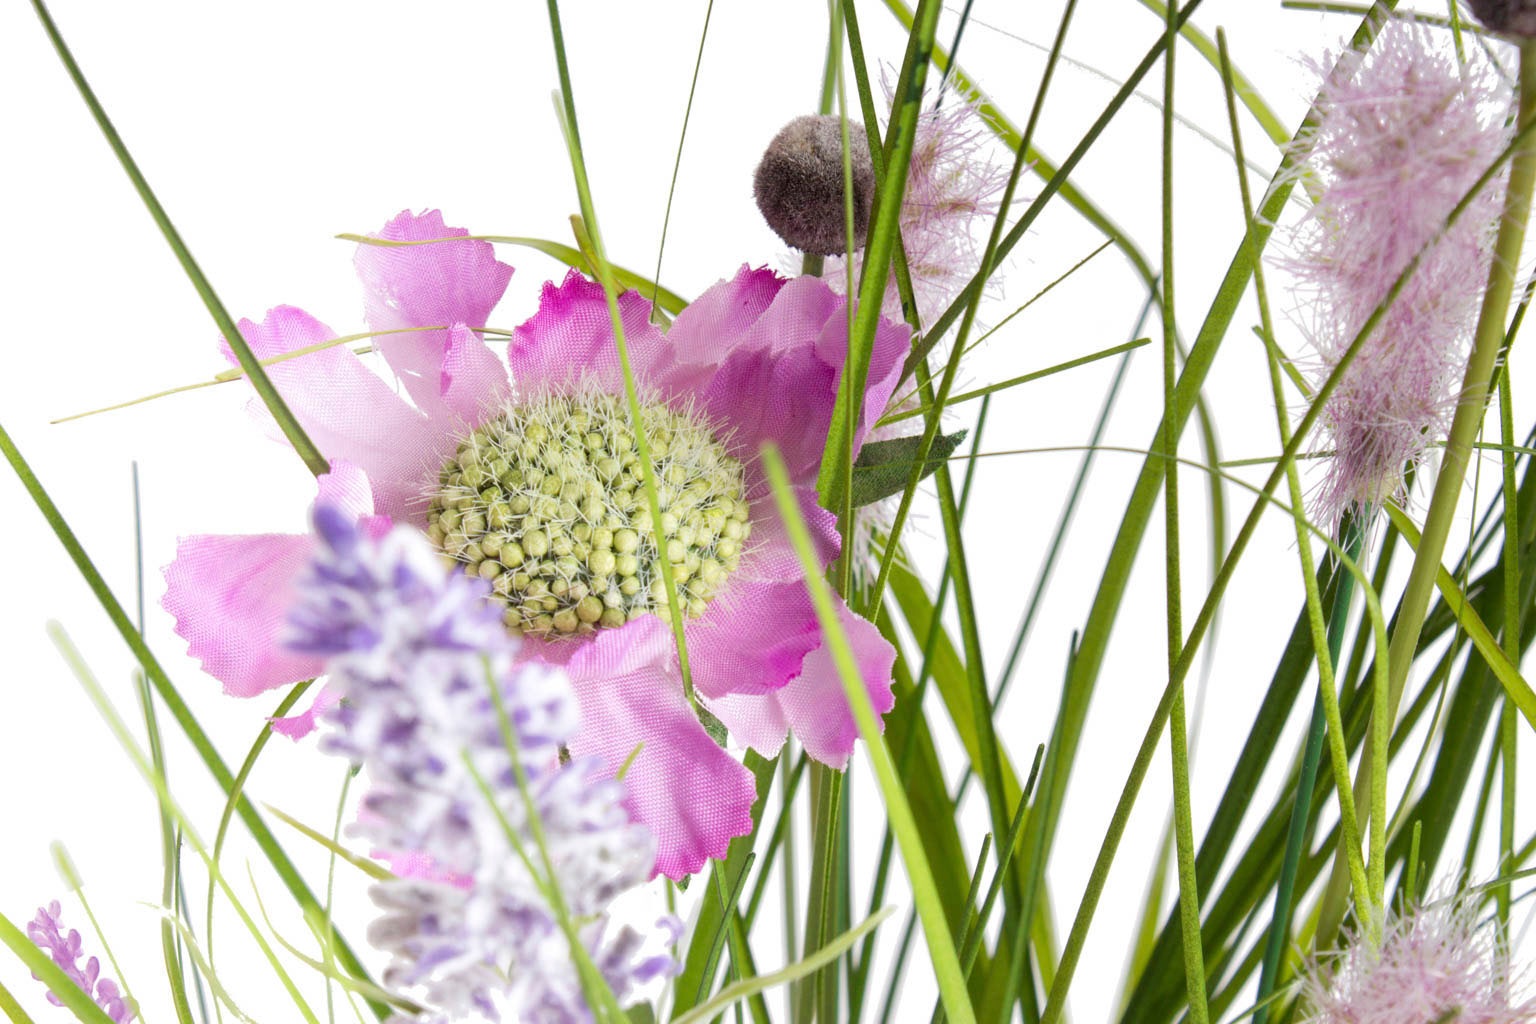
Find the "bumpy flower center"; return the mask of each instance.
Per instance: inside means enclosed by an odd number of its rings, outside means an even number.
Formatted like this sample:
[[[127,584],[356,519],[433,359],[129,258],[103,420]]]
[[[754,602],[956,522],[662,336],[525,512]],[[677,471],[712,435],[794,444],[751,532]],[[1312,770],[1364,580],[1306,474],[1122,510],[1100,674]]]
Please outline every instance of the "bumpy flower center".
[[[751,529],[741,467],[698,417],[655,403],[641,406],[659,493],[663,546],[658,549],[627,404],[616,395],[551,395],[510,407],[466,437],[442,468],[428,514],[428,536],[467,573],[489,580],[510,629],[549,637],[584,634],[647,614],[669,615],[660,558],[670,562],[683,612],[698,617],[736,566]]]

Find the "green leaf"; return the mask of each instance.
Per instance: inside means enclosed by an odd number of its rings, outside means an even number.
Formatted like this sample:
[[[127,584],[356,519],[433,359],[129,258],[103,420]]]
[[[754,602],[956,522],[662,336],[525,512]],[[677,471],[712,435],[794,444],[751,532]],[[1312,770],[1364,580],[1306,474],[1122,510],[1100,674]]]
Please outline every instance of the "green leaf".
[[[920,455],[922,436],[915,435],[865,443],[854,464],[852,482],[852,507],[862,507],[904,490],[913,465]],[[920,478],[926,478],[948,459],[967,435],[967,430],[960,430],[952,434],[936,436],[931,447]]]

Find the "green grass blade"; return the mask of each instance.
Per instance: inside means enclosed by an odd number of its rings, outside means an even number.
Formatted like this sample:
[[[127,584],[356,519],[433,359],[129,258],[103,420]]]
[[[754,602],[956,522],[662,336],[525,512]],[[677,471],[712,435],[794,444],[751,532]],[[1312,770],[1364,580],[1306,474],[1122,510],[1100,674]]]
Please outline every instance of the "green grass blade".
[[[236,793],[235,778],[149,648],[6,431],[0,425],[0,449],[86,583],[155,688],[159,697],[226,795]],[[240,793],[237,810],[263,854],[301,909],[320,908],[313,894],[248,798]],[[364,979],[368,974],[348,944],[337,934],[337,951],[345,969]],[[382,1003],[372,1007],[382,1020],[390,1012]]]
[[[976,1024],[953,940],[912,812],[898,778],[830,593],[820,573],[812,543],[789,486],[787,474],[777,450],[769,445],[761,453],[781,517],[806,573],[807,587],[866,749],[874,768],[883,800],[905,862],[944,1005],[953,1024]]]
[[[671,1024],[704,1024],[740,1000],[774,987],[799,980],[835,961],[865,933],[879,924],[892,912],[887,908],[868,918],[858,926],[829,943],[814,955],[780,971],[747,979],[729,986],[708,1002],[672,1018]]]
[[[260,397],[286,438],[311,472],[318,476],[329,471],[329,464],[314,445],[269,379],[147,182],[87,81],[52,19],[43,0],[32,0],[33,7],[56,52],[103,134],[153,219]]]
[[[0,912],[0,938],[33,974],[39,978],[76,1018],[84,1024],[113,1024],[112,1019],[39,947]],[[14,1003],[7,991],[4,997]],[[23,1012],[17,1019],[27,1019]]]

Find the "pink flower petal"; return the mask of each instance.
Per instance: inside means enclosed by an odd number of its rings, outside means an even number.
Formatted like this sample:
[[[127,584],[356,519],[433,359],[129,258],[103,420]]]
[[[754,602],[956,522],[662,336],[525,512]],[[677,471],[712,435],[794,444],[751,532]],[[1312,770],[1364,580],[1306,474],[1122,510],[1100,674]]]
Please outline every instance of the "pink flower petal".
[[[804,484],[814,481],[824,449],[846,356],[847,338],[846,304],[817,279],[800,278],[783,286],[769,308],[726,354],[708,382],[693,381],[702,406],[719,422],[729,425],[744,458],[755,454],[762,441],[773,440],[782,450],[793,481]],[[908,346],[907,327],[881,320],[877,328],[866,386],[863,416],[855,441],[855,450],[870,426],[882,414],[894,390]],[[690,379],[681,372],[668,376],[668,390]]]
[[[335,346],[270,365],[267,372],[313,442],[327,458],[349,460],[368,473],[378,511],[399,518],[422,503],[422,490],[433,479],[452,441],[400,398],[344,346]],[[281,305],[269,311],[264,322],[240,321],[241,334],[259,358],[265,359],[336,337],[329,328],[300,309]],[[251,401],[252,414],[276,428],[259,400]]]
[[[539,311],[516,330],[507,350],[513,385],[522,397],[547,389],[565,390],[582,383],[613,393],[623,393],[623,380],[614,342],[607,302],[601,286],[572,269],[561,285],[545,282]],[[653,382],[672,360],[665,339],[649,321],[651,305],[632,290],[619,296],[620,313],[633,372],[638,383]]]
[[[734,349],[743,343],[744,336],[768,308],[787,281],[765,267],[754,269],[744,264],[733,279],[719,281],[687,306],[679,315],[667,333],[667,339],[681,368],[689,372],[702,374],[706,382],[710,371]],[[767,345],[773,339],[758,334],[757,341]],[[679,389],[686,387],[689,382],[678,380]]]
[[[759,695],[736,692],[709,697],[707,704],[737,739],[766,756],[777,751],[791,730],[810,756],[834,768],[844,768],[859,734],[828,646],[822,642],[804,657],[799,673],[778,690]],[[852,612],[839,600],[837,609],[876,714],[882,716],[895,705],[890,675],[896,652],[873,625]],[[816,640],[825,640],[818,630]]]
[[[658,619],[649,616],[617,629],[600,631],[591,641],[571,648],[567,669],[582,705],[582,729],[570,746],[573,755],[598,755],[609,772],[617,772],[634,754],[624,778],[630,812],[658,836],[657,871],[675,879],[698,871],[709,858],[723,857],[732,838],[750,832],[755,786],[751,773],[712,741],[696,719],[683,694],[669,631]]]
[[[806,657],[799,676],[769,698],[779,705],[794,735],[812,758],[837,769],[845,767],[859,734],[828,644],[824,644]],[[854,613],[839,598],[837,614],[849,641],[876,716],[883,717],[895,705],[891,679],[896,651],[874,625]]]
[[[328,686],[324,685],[306,710],[296,715],[268,718],[272,731],[285,736],[291,740],[297,741],[307,736],[316,728],[318,717],[331,707],[338,703],[339,699]]]
[[[177,619],[176,632],[188,641],[188,653],[202,662],[204,670],[222,682],[225,693],[246,698],[323,672],[324,659],[290,652],[280,642],[286,628],[286,616],[295,598],[293,582],[305,567],[316,543],[312,537],[299,535],[199,536],[181,539],[175,560],[163,570],[168,587],[161,604]]]
[[[168,586],[161,605],[177,619],[176,632],[189,642],[188,652],[202,662],[204,670],[221,681],[227,694],[247,697],[303,679],[313,678],[323,670],[323,658],[292,653],[282,642],[294,596],[294,581],[307,564],[315,544],[313,536],[268,534],[247,536],[200,535],[181,539],[175,560],[163,570]],[[352,514],[365,515],[373,508],[367,479],[357,467],[338,461],[330,472],[317,479],[319,502],[335,505]]]
[[[488,241],[468,241],[401,247],[360,244],[353,261],[364,287],[366,319],[372,331],[387,331],[426,326],[484,326],[512,276],[513,268],[496,260],[493,247]],[[461,421],[480,411],[488,395],[506,388],[505,371],[496,355],[471,331],[467,338],[453,339],[445,330],[381,335],[374,342],[419,409],[435,419],[448,414]],[[404,210],[381,229],[376,237],[400,242],[468,236],[467,229],[445,226],[440,211],[432,210],[419,215]],[[447,402],[448,384],[443,372],[445,357],[456,346],[458,367],[453,375],[461,401]],[[465,408],[462,396],[472,396]]]
[[[801,672],[802,662],[822,641],[810,600],[801,578],[790,582],[740,581],[733,579],[699,619],[688,620],[685,634],[695,689],[706,697],[714,698],[730,694],[767,694],[780,688]]]

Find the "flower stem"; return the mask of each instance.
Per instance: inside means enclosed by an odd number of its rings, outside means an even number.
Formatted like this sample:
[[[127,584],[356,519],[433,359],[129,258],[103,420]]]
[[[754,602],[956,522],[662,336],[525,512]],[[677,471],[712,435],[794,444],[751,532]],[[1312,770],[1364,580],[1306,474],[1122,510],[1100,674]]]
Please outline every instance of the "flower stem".
[[[1536,180],[1536,133],[1526,131],[1536,118],[1536,40],[1525,40],[1520,49],[1518,132],[1488,281],[1459,400],[1442,457],[1422,533],[1398,612],[1389,652],[1389,690],[1385,709],[1389,718],[1395,717],[1419,638],[1470,459],[1472,444],[1482,420],[1496,359],[1505,338],[1505,327]],[[1334,899],[1327,904],[1317,932],[1318,945],[1329,943],[1342,920],[1343,900]],[[1373,784],[1370,758],[1362,764],[1356,781],[1356,793],[1368,792]]]
[[[1519,664],[1522,623],[1520,594],[1522,587],[1519,557],[1519,528],[1511,385],[1507,356],[1499,380],[1503,480],[1502,484],[1504,551],[1504,619],[1502,633],[1503,650],[1513,663]],[[1511,697],[1505,693],[1500,716],[1501,800],[1499,838],[1499,865],[1501,874],[1513,870],[1513,850],[1516,785],[1516,748],[1517,732],[1516,709]],[[1509,942],[1510,887],[1507,879],[1495,889],[1497,918],[1503,942]]]

